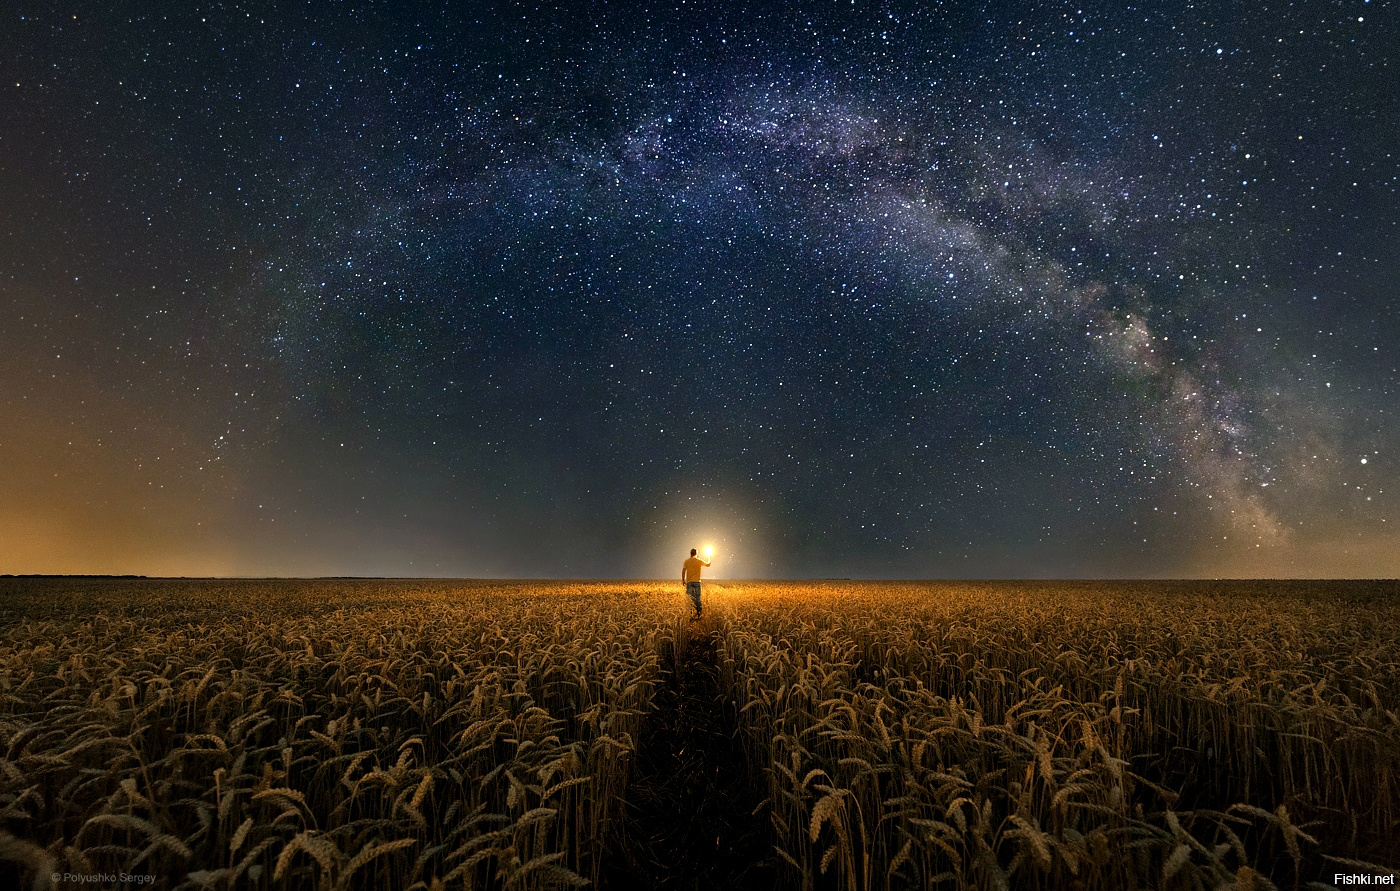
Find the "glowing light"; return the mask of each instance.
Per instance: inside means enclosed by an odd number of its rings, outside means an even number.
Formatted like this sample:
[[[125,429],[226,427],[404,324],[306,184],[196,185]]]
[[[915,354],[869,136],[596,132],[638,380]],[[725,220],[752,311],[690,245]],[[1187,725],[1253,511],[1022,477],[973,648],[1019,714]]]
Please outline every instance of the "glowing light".
[[[713,546],[707,545],[704,549],[705,556],[708,561],[711,557],[714,549]]]

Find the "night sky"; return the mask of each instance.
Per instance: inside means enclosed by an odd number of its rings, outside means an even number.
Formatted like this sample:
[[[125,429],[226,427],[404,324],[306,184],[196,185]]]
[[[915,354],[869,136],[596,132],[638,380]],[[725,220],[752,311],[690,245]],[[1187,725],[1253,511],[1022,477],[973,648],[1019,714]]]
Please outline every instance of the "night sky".
[[[1389,576],[1400,574],[1400,316],[1400,35],[1394,2],[880,4],[827,1],[745,6],[708,2],[641,5],[7,3],[0,26],[0,572],[674,577],[689,546],[716,545],[716,577]]]

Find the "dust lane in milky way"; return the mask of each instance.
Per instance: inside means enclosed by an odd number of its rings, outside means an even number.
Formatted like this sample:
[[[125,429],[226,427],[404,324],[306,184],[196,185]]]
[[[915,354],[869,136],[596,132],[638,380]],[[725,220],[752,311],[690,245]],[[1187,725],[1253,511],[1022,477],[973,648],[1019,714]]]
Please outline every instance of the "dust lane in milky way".
[[[664,14],[637,8],[194,8],[140,17],[94,5],[59,14],[36,5],[8,12],[0,47],[16,68],[0,99],[0,531],[0,572],[671,576],[686,548],[713,542],[718,573],[736,576],[1395,575],[1394,444],[1398,101],[1386,84],[1397,41],[1389,2],[1304,9],[1267,4],[1217,17],[1193,9],[959,8],[820,4],[758,13],[722,5]]]

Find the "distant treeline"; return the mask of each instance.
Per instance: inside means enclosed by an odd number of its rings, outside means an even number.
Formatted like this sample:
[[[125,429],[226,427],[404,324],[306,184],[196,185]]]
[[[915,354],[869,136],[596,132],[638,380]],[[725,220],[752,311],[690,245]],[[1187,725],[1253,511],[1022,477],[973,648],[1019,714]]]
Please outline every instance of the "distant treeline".
[[[10,574],[0,574],[0,578],[85,578],[108,579],[144,579],[149,577],[144,575],[126,574],[122,575],[102,574]]]

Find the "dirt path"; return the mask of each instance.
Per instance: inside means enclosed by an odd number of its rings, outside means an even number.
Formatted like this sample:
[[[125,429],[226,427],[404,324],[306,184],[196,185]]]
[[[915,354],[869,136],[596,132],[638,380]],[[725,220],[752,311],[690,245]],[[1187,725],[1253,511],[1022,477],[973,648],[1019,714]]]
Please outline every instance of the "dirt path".
[[[716,630],[709,619],[690,624],[690,639],[679,654],[662,654],[668,681],[658,694],[639,743],[630,784],[622,848],[614,852],[601,884],[607,889],[772,889],[776,882],[766,817],[751,815],[763,797],[760,789],[747,778],[732,715],[721,700],[716,665]]]

